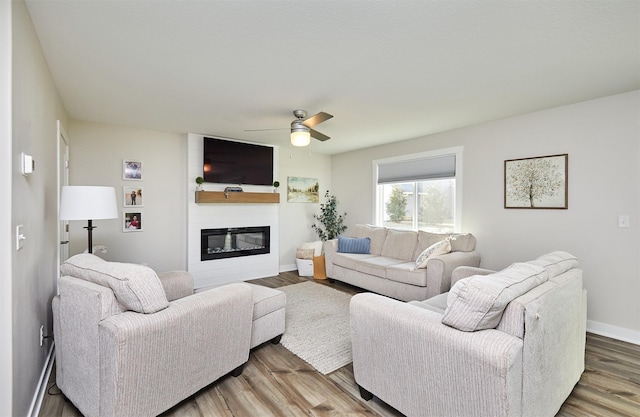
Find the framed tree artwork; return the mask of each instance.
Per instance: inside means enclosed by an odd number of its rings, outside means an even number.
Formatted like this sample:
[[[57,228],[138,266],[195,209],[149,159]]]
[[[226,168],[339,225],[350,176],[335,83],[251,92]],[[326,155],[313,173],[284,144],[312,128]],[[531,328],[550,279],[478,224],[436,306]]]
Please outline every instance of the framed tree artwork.
[[[504,208],[531,209],[568,209],[568,154],[553,155],[509,160],[504,160]]]

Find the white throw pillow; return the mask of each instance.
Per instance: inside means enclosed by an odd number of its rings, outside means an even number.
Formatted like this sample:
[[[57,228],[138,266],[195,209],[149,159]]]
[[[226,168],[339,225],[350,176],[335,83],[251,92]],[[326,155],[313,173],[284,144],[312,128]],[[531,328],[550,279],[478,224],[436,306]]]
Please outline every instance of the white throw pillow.
[[[450,240],[446,239],[438,242],[430,246],[421,253],[416,260],[415,269],[426,268],[428,260],[432,257],[435,256],[446,254],[451,252],[451,247]]]

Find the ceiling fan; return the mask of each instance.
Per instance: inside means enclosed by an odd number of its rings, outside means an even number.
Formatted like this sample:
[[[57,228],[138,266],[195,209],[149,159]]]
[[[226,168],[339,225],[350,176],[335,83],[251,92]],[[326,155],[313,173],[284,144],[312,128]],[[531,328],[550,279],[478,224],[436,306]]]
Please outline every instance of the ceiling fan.
[[[305,110],[294,110],[293,113],[297,120],[292,121],[290,126],[291,136],[291,143],[295,146],[307,146],[310,142],[310,136],[323,142],[331,138],[311,128],[333,117],[332,115],[325,112],[320,112],[306,119],[307,113]],[[277,129],[252,129],[248,131],[279,130]]]

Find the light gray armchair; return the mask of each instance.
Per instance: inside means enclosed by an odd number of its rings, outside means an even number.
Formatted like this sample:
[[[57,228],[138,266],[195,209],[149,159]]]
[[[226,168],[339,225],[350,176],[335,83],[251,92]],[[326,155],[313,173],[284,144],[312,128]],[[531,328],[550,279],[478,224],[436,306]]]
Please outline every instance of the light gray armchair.
[[[239,375],[249,356],[253,306],[252,289],[245,283],[232,284],[193,295],[192,279],[188,273],[173,272],[161,275],[162,280],[149,268],[139,265],[108,262],[89,254],[81,254],[71,258],[62,265],[58,296],[53,299],[54,332],[56,351],[56,376],[58,386],[69,400],[86,416],[155,416],[229,373]]]
[[[375,294],[366,293],[354,295],[350,305],[354,376],[363,398],[368,401],[374,395],[409,417],[433,416],[554,417],[584,371],[586,323],[586,293],[582,286],[582,272],[575,257],[565,252],[553,252],[528,263],[517,263],[502,271],[490,274],[485,270],[476,269],[477,274],[469,276],[474,270],[470,268],[461,269],[455,277],[468,276],[456,282],[449,293],[437,296],[422,302],[416,301],[405,303]]]

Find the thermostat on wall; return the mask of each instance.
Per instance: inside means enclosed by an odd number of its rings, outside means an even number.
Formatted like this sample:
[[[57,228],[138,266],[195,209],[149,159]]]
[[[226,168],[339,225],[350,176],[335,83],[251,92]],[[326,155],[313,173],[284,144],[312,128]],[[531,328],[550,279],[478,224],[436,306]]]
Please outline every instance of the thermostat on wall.
[[[33,156],[22,153],[22,174],[25,175],[29,175],[34,172],[35,166],[35,162],[32,157]]]

